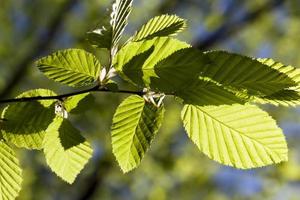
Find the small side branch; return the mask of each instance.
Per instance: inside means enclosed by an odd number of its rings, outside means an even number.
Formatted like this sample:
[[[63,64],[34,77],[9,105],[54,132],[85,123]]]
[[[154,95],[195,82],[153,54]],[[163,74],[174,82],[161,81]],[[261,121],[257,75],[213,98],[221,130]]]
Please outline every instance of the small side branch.
[[[28,97],[16,98],[0,100],[0,104],[14,103],[21,102],[41,101],[46,100],[63,100],[66,98],[82,94],[86,93],[95,92],[101,92],[118,93],[131,94],[135,94],[141,96],[145,94],[145,92],[141,91],[134,91],[126,90],[112,91],[106,88],[99,88],[99,86],[95,86],[95,87],[87,89],[69,93],[59,95],[51,96],[40,96]]]

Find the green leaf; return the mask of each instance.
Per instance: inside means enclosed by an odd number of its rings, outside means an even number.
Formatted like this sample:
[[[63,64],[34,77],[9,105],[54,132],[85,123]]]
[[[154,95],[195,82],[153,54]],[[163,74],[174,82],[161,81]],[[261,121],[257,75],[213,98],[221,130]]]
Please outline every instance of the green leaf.
[[[79,131],[75,128],[66,120],[60,117],[56,117],[54,121],[50,125],[46,131],[44,142],[44,152],[47,164],[49,165],[53,172],[54,172],[65,181],[71,184],[72,183],[91,157],[93,152],[90,145],[81,135]]]
[[[98,48],[103,48],[110,49],[112,44],[112,28],[109,22],[109,19],[105,19],[102,19],[101,24],[97,25],[97,26],[93,31],[87,32],[87,39],[90,43],[92,45]]]
[[[18,147],[21,147],[29,149],[41,149],[45,132],[48,126],[52,121],[55,116],[54,111],[54,104],[55,100],[44,100],[46,101],[23,102],[12,104],[5,108],[1,116],[6,120],[1,124],[1,132],[5,140],[12,143]],[[19,98],[23,97],[46,96],[57,95],[52,91],[44,89],[37,89],[25,92],[17,97]]]
[[[234,105],[212,106],[203,106],[185,105],[182,114],[182,118],[184,125],[189,137],[197,146],[200,150],[210,158],[222,164],[232,166],[238,168],[245,169],[263,166],[288,160],[287,152],[288,152],[286,141],[282,132],[275,122],[268,114],[257,107],[252,105],[242,105],[236,104]]]
[[[111,19],[110,23],[112,28],[112,45],[113,47],[116,46],[120,39],[128,22],[128,18],[132,8],[132,0],[116,0],[112,8]]]
[[[19,162],[13,150],[2,140],[0,140],[0,199],[3,200],[12,200],[14,199],[18,196],[21,189],[22,177],[22,170],[20,166]]]
[[[117,83],[111,80],[110,80],[105,84],[105,88],[106,88],[113,92],[117,92],[119,89],[119,87]]]
[[[97,58],[93,55],[83,50],[77,49],[68,49],[64,50],[58,51],[50,55],[40,59],[36,63],[37,66],[48,78],[60,83],[62,83],[74,87],[78,87],[91,85],[97,81],[101,67],[101,65]]]
[[[293,79],[284,73],[277,69],[276,69],[249,57],[244,56],[232,53],[221,51],[211,51],[205,53],[211,60],[211,64],[202,67],[202,76],[211,78],[212,80],[216,81],[224,86],[229,86],[239,90],[247,92],[250,95],[262,96],[269,95],[276,92],[286,88],[292,87],[298,85]]]
[[[145,154],[158,131],[161,125],[163,119],[164,109],[163,107],[158,108],[153,105],[149,103],[145,102],[143,98],[136,95],[132,95],[123,101],[118,108],[115,114],[113,119],[112,130],[112,144],[113,152],[123,172],[125,173],[137,167],[140,163]]]
[[[64,99],[64,103],[63,103],[65,108],[68,113],[72,112],[73,110],[77,108],[78,104],[90,94],[91,93],[83,93],[85,94],[80,94],[75,96],[69,97],[65,100]]]
[[[300,70],[294,67],[289,65],[285,65],[279,62],[272,60],[274,59],[264,58],[259,58],[261,59],[257,59],[257,60],[265,65],[266,65],[272,68],[273,69],[275,69],[280,72],[283,73],[293,80],[294,82],[298,84],[297,87],[299,87],[300,85]]]
[[[113,49],[113,51],[115,51],[122,35],[128,22],[128,18],[132,8],[132,0],[115,0],[112,7],[112,11],[110,17],[110,21],[106,19],[101,20],[101,25],[98,25],[96,29],[92,31],[87,33],[87,38],[90,43],[94,46],[101,48]]]
[[[288,66],[270,59],[258,59],[258,61],[275,69],[286,75],[290,78],[296,83],[297,83],[297,86],[290,88],[283,89],[272,94],[261,97],[254,96],[253,98],[253,102],[263,104],[270,104],[278,106],[295,106],[300,105],[300,95],[299,91],[300,81],[300,70],[291,66]]]
[[[204,55],[199,50],[191,48],[185,43],[172,38],[163,37],[157,38],[140,42],[132,42],[122,48],[116,57],[115,62],[115,68],[123,78],[140,87],[145,87],[164,92],[174,92],[185,88],[190,85],[193,81],[197,80],[200,73],[199,66],[204,65],[207,61]]]
[[[271,104],[277,106],[288,106],[286,107],[292,106],[294,107],[300,105],[300,94],[298,91],[287,89],[283,89],[285,90],[281,90],[273,94],[267,96],[261,97],[253,97],[253,98],[252,102],[262,104]]]
[[[203,80],[199,80],[189,87],[183,90],[176,93],[176,97],[177,96],[184,100],[184,104],[190,104],[202,106],[209,105],[230,105],[238,103],[243,104],[246,100],[242,98],[240,98],[235,94],[227,90],[220,85],[207,81]]]
[[[182,31],[186,28],[186,20],[182,19],[175,15],[163,15],[152,18],[146,24],[142,26],[140,30],[133,36],[132,41],[137,41],[149,39],[156,37],[173,36]]]

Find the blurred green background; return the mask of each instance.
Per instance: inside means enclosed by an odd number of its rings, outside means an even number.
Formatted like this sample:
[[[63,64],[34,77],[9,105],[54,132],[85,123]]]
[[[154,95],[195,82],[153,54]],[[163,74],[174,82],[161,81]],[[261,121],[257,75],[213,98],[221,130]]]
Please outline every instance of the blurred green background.
[[[95,94],[87,99],[80,107],[77,115],[71,116],[71,120],[93,144],[94,152],[93,157],[72,186],[68,185],[54,175],[46,165],[42,153],[37,151],[17,150],[24,170],[23,188],[18,199],[23,200],[56,200],[105,199],[127,200],[134,199],[160,200],[169,199],[200,199],[207,200],[264,199],[285,200],[300,199],[300,110],[296,108],[288,108],[268,106],[264,107],[278,122],[279,126],[284,130],[289,146],[289,162],[278,165],[248,171],[244,171],[222,166],[206,157],[190,142],[185,134],[180,121],[180,106],[171,99],[166,99],[166,115],[163,126],[139,168],[125,175],[120,170],[111,152],[110,129],[112,116],[117,106],[126,95],[108,94]],[[150,18],[161,13],[176,14],[188,20],[189,29],[178,37],[203,50],[222,49],[257,57],[271,57],[284,63],[300,67],[300,0],[150,0],[134,0],[134,6],[124,40]],[[34,59],[60,49],[71,48],[83,48],[94,53],[104,59],[103,52],[93,50],[85,39],[85,33],[93,28],[107,14],[106,9],[113,3],[109,0],[0,0],[0,99],[16,96],[23,91],[35,88],[48,88],[60,93],[72,90],[46,79],[33,65]]]

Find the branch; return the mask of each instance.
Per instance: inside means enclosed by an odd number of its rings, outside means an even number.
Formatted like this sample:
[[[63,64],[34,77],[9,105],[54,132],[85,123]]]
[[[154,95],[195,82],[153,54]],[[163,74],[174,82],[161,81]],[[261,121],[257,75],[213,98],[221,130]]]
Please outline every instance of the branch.
[[[194,46],[202,50],[208,49],[210,47],[227,39],[231,36],[238,32],[243,28],[253,22],[260,18],[263,14],[268,13],[282,5],[286,1],[284,0],[270,0],[257,9],[253,11],[247,11],[243,16],[236,20],[230,20],[222,25],[214,31],[207,37],[204,39],[199,39],[195,41],[193,46]]]
[[[19,62],[14,66],[10,66],[14,69],[17,69],[0,94],[0,99],[1,99],[7,96],[21,80],[24,75],[24,74],[30,65],[30,64],[34,58],[41,54],[41,52],[45,51],[54,39],[59,29],[63,23],[64,19],[73,6],[79,1],[77,0],[66,0],[60,8],[57,13],[52,19],[49,24],[48,29],[48,30],[45,35],[40,36],[36,41],[31,48],[32,50]]]
[[[49,96],[40,96],[28,97],[16,98],[0,100],[0,104],[12,103],[23,102],[39,101],[48,100],[62,100],[68,97],[74,96],[86,93],[93,92],[103,92],[116,93],[135,94],[141,96],[145,94],[145,92],[141,91],[137,91],[123,90],[113,91],[106,88],[105,87],[101,88],[100,89],[98,85],[95,87],[83,90],[73,92],[59,95]]]

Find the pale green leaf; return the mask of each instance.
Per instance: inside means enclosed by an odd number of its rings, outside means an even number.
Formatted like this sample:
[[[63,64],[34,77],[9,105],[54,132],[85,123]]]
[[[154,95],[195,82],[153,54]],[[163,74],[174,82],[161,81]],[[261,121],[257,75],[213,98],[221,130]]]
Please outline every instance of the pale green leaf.
[[[132,95],[123,101],[118,108],[115,114],[113,119],[112,130],[112,144],[113,152],[123,172],[125,173],[137,167],[140,163],[145,154],[149,148],[151,143],[152,142],[160,127],[162,122],[164,111],[163,107],[158,108],[151,104],[146,102],[143,98],[136,95]]]
[[[79,131],[75,128],[66,120],[60,117],[56,117],[54,121],[50,125],[46,131],[44,142],[44,152],[47,164],[49,165],[53,172],[54,172],[65,181],[71,184],[72,183],[91,157],[93,151],[90,145],[81,135]]]
[[[173,36],[182,31],[186,28],[186,20],[182,19],[175,15],[162,15],[153,18],[149,20],[146,24],[142,26],[140,30],[133,36],[132,41],[138,41],[147,39],[151,39],[155,37]]]
[[[20,166],[19,162],[12,148],[7,145],[3,140],[0,140],[0,199],[3,200],[13,200],[18,196],[21,189],[22,177],[22,170]]]
[[[283,161],[287,161],[288,157],[287,154],[288,150],[284,135],[273,119],[268,114],[257,107],[252,105],[242,105],[236,104],[234,105],[212,106],[203,106],[185,105],[182,114],[182,118],[184,125],[189,137],[197,146],[200,150],[210,158],[222,164],[244,169],[266,166],[274,163],[278,163]]]
[[[290,77],[284,73],[274,67],[271,67],[252,58],[236,54],[223,51],[212,51],[204,53],[211,59],[211,63],[201,68],[203,78],[204,77],[208,77],[213,80],[218,82],[224,86],[228,86],[233,87],[239,90],[247,92],[250,95],[262,96],[269,95],[276,92],[289,87],[297,86],[298,84]]]
[[[54,111],[54,104],[55,100],[44,100],[46,101],[23,102],[12,104],[5,108],[1,116],[6,120],[1,124],[1,132],[5,140],[10,142],[19,147],[23,147],[29,149],[41,149],[45,131],[55,116]],[[49,96],[56,95],[55,93],[49,90],[43,89],[38,89],[34,90],[28,91],[18,96],[19,98],[24,97],[45,96]]]
[[[97,81],[100,71],[101,65],[98,59],[93,55],[83,50],[77,49],[69,49],[65,50],[58,51],[48,56],[44,57],[40,59],[36,62],[37,67],[49,78],[57,82],[65,84],[74,87],[78,87],[91,85]]]
[[[140,87],[145,87],[164,92],[170,93],[181,90],[190,85],[193,81],[197,80],[200,73],[200,66],[205,64],[207,61],[204,55],[199,50],[191,48],[188,44],[171,38],[163,37],[138,42],[131,42],[121,49],[115,60],[115,68],[123,78]]]
[[[112,28],[112,45],[113,47],[117,45],[121,37],[128,22],[128,18],[132,8],[132,0],[116,0],[112,7],[111,19],[110,23]]]

